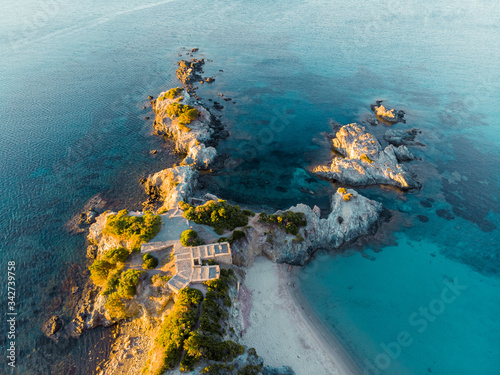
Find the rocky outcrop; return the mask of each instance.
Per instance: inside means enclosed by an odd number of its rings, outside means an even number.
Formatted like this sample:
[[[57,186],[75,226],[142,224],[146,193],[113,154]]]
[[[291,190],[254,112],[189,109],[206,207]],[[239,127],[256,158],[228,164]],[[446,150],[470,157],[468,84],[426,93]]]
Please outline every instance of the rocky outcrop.
[[[107,314],[104,306],[107,298],[99,293],[100,288],[94,286],[90,280],[87,284],[84,294],[75,317],[68,326],[68,334],[73,337],[78,337],[85,331],[100,326],[108,327],[115,323]]]
[[[61,318],[58,316],[54,315],[45,322],[42,327],[42,330],[47,337],[57,340],[57,338],[56,334],[60,331],[63,326],[63,322]]]
[[[380,100],[375,103],[371,105],[371,109],[377,116],[379,118],[385,121],[392,124],[396,123],[401,122],[405,123],[404,117],[405,113],[403,110],[387,109],[381,104],[383,102]]]
[[[84,206],[81,212],[73,217],[68,221],[67,226],[70,231],[74,233],[81,233],[88,229],[89,226],[95,222],[97,216],[103,212],[106,202],[99,193],[90,199]]]
[[[389,145],[386,149],[391,149],[399,162],[410,161],[415,159],[415,157],[413,154],[406,146],[402,145],[398,147],[394,147],[393,145]]]
[[[116,212],[107,211],[97,217],[96,222],[89,227],[89,233],[87,238],[90,243],[91,251],[87,250],[87,256],[94,259],[103,256],[106,251],[111,249],[120,247],[126,245],[121,241],[115,237],[107,235],[102,233],[106,223],[106,220],[109,215],[116,214]]]
[[[385,133],[383,137],[387,142],[396,146],[407,145],[413,144],[416,136],[422,132],[419,129],[401,130],[388,129]]]
[[[275,262],[302,265],[309,260],[316,250],[322,248],[337,248],[359,237],[370,233],[376,229],[383,208],[381,204],[362,196],[352,189],[340,189],[332,195],[331,212],[326,219],[320,219],[320,209],[316,206],[312,208],[302,203],[290,208],[291,211],[304,213],[308,224],[299,230],[299,236],[291,235],[271,224],[263,224],[255,220],[251,223],[253,228],[247,229],[246,239],[232,244],[233,262],[246,266],[253,264],[254,257],[263,254]]]
[[[353,123],[340,128],[332,142],[333,147],[342,157],[334,157],[330,166],[318,166],[313,169],[314,173],[324,178],[355,186],[363,186],[379,184],[393,185],[403,189],[419,188],[420,185],[413,175],[405,166],[401,165],[399,161],[414,159],[413,155],[403,146],[397,149],[391,145],[383,149],[377,139],[372,135],[365,132],[365,128]]]
[[[191,165],[197,168],[206,169],[210,166],[217,155],[217,150],[213,147],[207,147],[202,142],[201,144],[197,144],[190,148],[188,153],[186,157],[182,163],[187,165]]]
[[[183,83],[189,93],[196,95],[195,90],[193,86],[194,83],[203,80],[201,75],[203,72],[202,68],[205,63],[205,59],[192,59],[191,61],[181,60],[178,64],[179,66],[176,72],[177,78]]]
[[[193,146],[209,141],[214,131],[211,126],[213,120],[210,112],[200,104],[195,103],[186,89],[182,89],[178,97],[173,99],[164,98],[165,92],[162,92],[153,105],[153,109],[156,114],[155,124],[154,126],[157,132],[166,134],[174,139],[176,147],[176,151],[182,153],[188,153]],[[168,106],[173,103],[179,103],[185,105],[190,105],[196,109],[199,113],[198,118],[186,125],[180,124],[177,118],[170,118],[167,113]]]
[[[190,166],[177,166],[175,167],[166,169],[149,176],[145,183],[146,192],[150,195],[155,195],[162,203],[161,209],[168,210],[177,207],[178,203],[185,200],[192,194],[196,187],[199,172]]]

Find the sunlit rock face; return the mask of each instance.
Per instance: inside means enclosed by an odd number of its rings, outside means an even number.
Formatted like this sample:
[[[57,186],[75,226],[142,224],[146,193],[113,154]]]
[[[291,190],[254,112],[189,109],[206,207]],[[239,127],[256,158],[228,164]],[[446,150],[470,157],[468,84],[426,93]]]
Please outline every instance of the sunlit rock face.
[[[184,200],[191,195],[196,188],[199,172],[190,166],[176,166],[176,167],[165,169],[149,176],[148,177],[145,184],[145,190],[150,195],[154,195],[159,200],[163,202],[162,207],[165,210],[176,208],[179,202]]]
[[[391,145],[383,149],[377,139],[357,124],[353,123],[342,127],[337,132],[332,142],[333,149],[341,155],[334,157],[330,165],[321,165],[314,168],[313,172],[324,178],[355,186],[363,186],[379,184],[392,185],[404,189],[420,188],[420,184],[409,170],[398,162],[415,159],[413,155],[404,145],[397,148]]]
[[[382,204],[358,194],[355,190],[342,188],[332,195],[331,211],[327,218],[320,219],[320,210],[317,206],[313,208],[302,203],[288,209],[294,212],[301,212],[305,214],[307,225],[299,229],[299,235],[295,236],[287,233],[278,227],[256,222],[252,223],[252,227],[247,230],[245,240],[232,244],[233,258],[234,263],[250,266],[256,256],[263,254],[276,262],[302,265],[308,261],[317,249],[324,248],[337,248],[364,235],[375,232],[378,226],[383,208]],[[280,214],[282,210],[275,213]]]

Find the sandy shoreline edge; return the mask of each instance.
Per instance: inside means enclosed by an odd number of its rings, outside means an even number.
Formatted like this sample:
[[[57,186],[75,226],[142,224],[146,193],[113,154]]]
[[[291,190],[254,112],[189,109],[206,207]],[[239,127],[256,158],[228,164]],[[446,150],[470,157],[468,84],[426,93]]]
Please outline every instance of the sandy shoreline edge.
[[[312,308],[304,295],[300,291],[300,280],[298,275],[302,267],[296,265],[288,272],[285,267],[279,267],[280,274],[283,278],[282,282],[287,286],[291,298],[302,313],[302,317],[309,325],[311,329],[311,334],[315,335],[316,337],[332,355],[335,359],[335,362],[342,374],[360,375],[362,372],[361,368],[355,358],[354,354],[349,351],[336,336],[321,320],[316,312]],[[296,284],[299,279],[299,285]],[[296,283],[295,287],[292,283]]]
[[[247,270],[246,278],[243,285],[244,293],[240,293],[240,299],[242,334],[243,344],[254,347],[259,355],[263,356],[266,365],[275,366],[289,365],[297,375],[322,374],[345,375],[358,375],[362,372],[351,354],[344,348],[339,340],[325,327],[311,308],[293,285],[299,280],[297,275],[301,267],[294,267],[288,272],[288,265],[274,263],[263,257],[257,257],[252,267]]]

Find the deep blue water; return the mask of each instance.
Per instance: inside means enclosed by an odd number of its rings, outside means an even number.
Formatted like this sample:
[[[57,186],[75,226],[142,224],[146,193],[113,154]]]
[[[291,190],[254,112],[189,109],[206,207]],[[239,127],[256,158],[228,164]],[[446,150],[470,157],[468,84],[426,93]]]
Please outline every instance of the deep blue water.
[[[401,213],[406,223],[374,253],[369,246],[349,252],[350,256],[327,257],[305,269],[301,287],[324,322],[343,338],[360,359],[374,362],[381,350],[380,343],[390,343],[405,329],[415,341],[384,369],[384,374],[495,374],[500,369],[498,331],[500,257],[499,252],[500,141],[499,112],[500,11],[496,1],[420,1],[414,4],[398,0],[381,3],[361,1],[199,1],[195,3],[172,1],[46,2],[27,0],[11,5],[1,4],[0,73],[0,207],[1,265],[12,259],[18,263],[18,341],[20,374],[90,373],[93,348],[107,333],[97,331],[76,342],[51,344],[41,336],[40,324],[48,315],[68,313],[59,297],[68,281],[68,267],[85,263],[84,237],[69,233],[64,225],[93,194],[102,193],[112,208],[137,207],[144,196],[137,181],[143,175],[172,165],[177,159],[169,153],[170,147],[150,135],[150,111],[142,109],[147,97],[176,84],[175,67],[183,48],[199,47],[203,57],[215,60],[205,66],[205,72],[216,77],[214,84],[200,87],[200,97],[215,98],[221,91],[237,103],[223,102],[222,119],[232,135],[218,147],[228,160],[220,173],[208,178],[210,191],[241,203],[281,208],[304,201],[327,209],[332,185],[311,176],[306,167],[329,155],[321,133],[330,130],[328,122],[350,123],[369,115],[369,106],[375,99],[386,99],[389,105],[406,110],[407,123],[395,125],[402,129],[417,127],[423,131],[418,140],[425,145],[411,149],[421,160],[409,164],[424,185],[421,191],[405,193],[374,187],[359,191]],[[426,306],[439,296],[445,281],[457,278],[468,287],[422,334],[407,322],[419,306]],[[379,136],[386,130],[382,125],[369,129]],[[149,155],[150,149],[163,149],[156,158]],[[316,195],[300,192],[303,186]],[[416,215],[429,217],[424,223]]]

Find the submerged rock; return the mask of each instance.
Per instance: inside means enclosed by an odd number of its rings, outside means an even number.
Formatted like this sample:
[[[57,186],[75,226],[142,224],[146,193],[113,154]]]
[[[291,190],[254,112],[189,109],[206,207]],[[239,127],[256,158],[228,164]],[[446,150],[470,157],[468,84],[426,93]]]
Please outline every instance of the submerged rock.
[[[253,228],[247,229],[245,240],[232,245],[233,251],[233,262],[247,266],[253,264],[254,257],[264,253],[274,262],[302,265],[309,260],[315,251],[321,248],[337,248],[361,236],[374,232],[378,225],[383,206],[379,203],[362,196],[352,189],[340,189],[332,195],[331,212],[326,219],[321,219],[319,206],[312,208],[304,204],[299,204],[289,209],[291,211],[304,213],[307,221],[307,225],[299,229],[299,235],[295,236],[287,233],[275,225],[259,223],[256,219],[252,224]],[[277,214],[283,212],[278,210]]]
[[[357,186],[363,186],[379,184],[393,185],[403,189],[420,188],[420,184],[415,179],[412,173],[404,166],[398,163],[401,159],[410,160],[414,158],[406,147],[397,149],[391,145],[383,149],[377,139],[372,135],[365,132],[365,128],[353,123],[340,128],[332,142],[335,150],[344,157],[333,157],[331,165],[315,167],[313,171],[319,176],[346,184]]]
[[[59,317],[54,315],[47,321],[43,324],[42,329],[42,330],[47,337],[50,337],[54,335],[58,332],[59,332],[63,325],[63,320]]]
[[[412,153],[406,146],[402,145],[398,147],[393,147],[395,146],[391,145],[386,148],[391,148],[393,151],[396,157],[399,162],[410,161],[415,159],[415,157]]]
[[[396,146],[407,145],[414,143],[416,135],[420,134],[421,132],[419,129],[401,130],[388,129],[385,133],[383,137],[387,142]]]
[[[198,172],[190,166],[179,166],[166,169],[149,176],[144,186],[147,194],[154,194],[156,198],[162,201],[162,209],[169,210],[176,207],[180,201],[184,201],[192,194],[196,187],[198,176]]]

